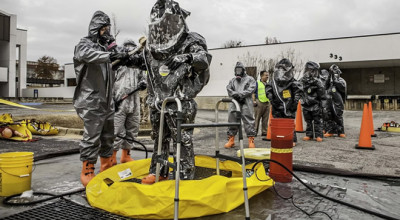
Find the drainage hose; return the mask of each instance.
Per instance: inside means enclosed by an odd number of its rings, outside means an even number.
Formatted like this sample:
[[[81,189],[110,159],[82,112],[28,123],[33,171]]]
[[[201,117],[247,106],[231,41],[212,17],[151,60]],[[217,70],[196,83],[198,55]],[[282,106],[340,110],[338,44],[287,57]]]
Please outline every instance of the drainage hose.
[[[142,146],[145,152],[145,158],[148,158],[148,151],[144,144],[136,140],[125,137],[119,136],[116,137],[132,142],[136,143]],[[136,147],[132,148],[136,150],[142,150],[139,148],[134,148]]]

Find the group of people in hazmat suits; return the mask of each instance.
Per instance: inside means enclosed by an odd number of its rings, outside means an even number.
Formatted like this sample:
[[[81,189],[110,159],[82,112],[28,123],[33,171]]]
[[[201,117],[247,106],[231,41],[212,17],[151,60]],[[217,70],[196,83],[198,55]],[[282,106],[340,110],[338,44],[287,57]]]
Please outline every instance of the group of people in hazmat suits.
[[[209,78],[209,67],[212,57],[208,52],[206,40],[198,33],[190,32],[185,20],[190,13],[180,7],[177,2],[170,0],[158,0],[153,7],[150,14],[149,31],[145,48],[136,54],[129,54],[136,46],[134,42],[126,42],[123,47],[116,46],[114,37],[110,34],[110,17],[101,11],[95,12],[90,22],[88,36],[82,38],[75,47],[74,56],[74,66],[77,79],[77,84],[73,99],[73,103],[77,113],[84,122],[84,133],[80,145],[80,159],[83,163],[80,177],[82,183],[85,187],[95,175],[94,166],[100,156],[100,172],[104,171],[117,163],[116,156],[118,149],[122,148],[121,163],[131,161],[130,153],[133,139],[137,136],[139,123],[139,93],[134,93],[127,97],[134,89],[148,90],[147,103],[150,109],[150,118],[152,126],[152,139],[158,140],[160,124],[160,110],[163,100],[168,97],[177,97],[181,102],[183,123],[194,123],[197,110],[197,103],[193,100],[208,82]],[[176,120],[178,116],[177,103],[168,103],[165,107],[165,119],[161,158],[167,160],[170,150],[170,142],[173,142],[174,153],[176,154],[176,139],[177,135]],[[192,139],[193,129],[182,130],[181,167],[180,179],[193,179],[195,170],[193,144]],[[154,153],[147,177],[142,179],[142,183],[151,184],[155,182],[156,165],[157,157]],[[161,165],[160,181],[169,177],[168,167]],[[154,152],[158,151],[158,145],[155,141]],[[121,103],[116,110],[114,103]]]
[[[121,163],[132,161],[130,150],[137,135],[140,118],[139,113],[140,109],[138,90],[148,90],[147,103],[150,109],[150,118],[152,126],[152,139],[156,141],[162,135],[161,155],[153,154],[148,176],[142,178],[142,183],[151,184],[155,182],[156,164],[159,157],[167,161],[172,141],[174,154],[176,156],[177,118],[182,118],[183,123],[194,123],[198,104],[193,100],[208,82],[210,77],[209,68],[212,58],[208,52],[206,40],[197,32],[190,32],[185,20],[191,13],[181,8],[177,2],[170,0],[157,0],[150,13],[150,21],[146,45],[143,48],[128,40],[122,47],[116,46],[114,37],[110,33],[110,17],[103,12],[99,11],[95,12],[90,22],[87,36],[81,39],[75,47],[73,60],[77,79],[77,84],[73,99],[73,103],[77,113],[84,122],[84,133],[80,145],[80,158],[82,162],[81,181],[85,187],[94,176],[94,165],[100,156],[100,173],[117,163],[116,152],[122,147]],[[307,137],[322,138],[321,129],[325,129],[327,137],[337,134],[344,138],[343,119],[342,117],[346,86],[345,82],[340,76],[340,69],[335,65],[330,68],[327,76],[320,73],[317,63],[307,62],[303,79],[298,81],[294,79],[294,67],[289,59],[282,59],[275,66],[272,79],[265,85],[265,90],[272,107],[273,118],[295,118],[298,100],[302,99],[307,123],[313,123],[314,137],[309,132],[311,127],[307,125]],[[256,132],[254,125],[254,110],[252,96],[257,86],[255,79],[247,75],[243,64],[239,61],[234,68],[234,77],[227,86],[228,95],[240,104],[241,119],[237,119],[232,104],[229,110],[229,122],[242,120],[248,138],[249,148],[255,148],[254,139]],[[180,165],[180,179],[193,179],[195,174],[193,140],[193,129],[183,129]],[[162,103],[168,97],[178,98],[182,104],[182,114],[178,115],[178,107],[175,102],[167,103],[165,107],[165,123],[163,129],[163,134],[159,134]],[[229,140],[224,147],[232,149],[237,129],[230,127],[228,131]],[[168,173],[168,167],[161,163],[160,180],[175,178]],[[158,150],[158,142],[154,142],[154,153]],[[320,121],[324,112],[324,122]],[[119,102],[118,109],[113,105]],[[293,142],[297,141],[296,134]]]
[[[269,102],[272,107],[272,114],[273,118],[286,118],[295,119],[299,100],[303,109],[303,114],[307,125],[306,130],[306,135],[302,140],[307,141],[314,139],[319,142],[323,141],[323,137],[331,137],[336,134],[340,137],[345,137],[343,119],[344,102],[346,99],[346,83],[344,79],[340,77],[341,72],[338,66],[334,64],[327,70],[320,71],[320,67],[317,63],[310,61],[305,64],[302,78],[297,81],[294,77],[294,67],[290,60],[284,58],[275,64],[272,79],[265,86],[265,92]],[[257,131],[254,128],[253,103],[250,98],[256,87],[256,83],[253,77],[248,76],[242,63],[237,62],[234,72],[235,76],[227,86],[228,95],[234,99],[240,104],[241,116],[245,131],[249,139],[249,148],[254,148],[254,137]],[[235,146],[234,139],[238,129],[232,128],[228,128],[228,141],[225,145],[225,148],[231,148]],[[232,104],[229,109],[229,122],[237,122],[235,109]],[[294,130],[293,143],[295,147],[297,140],[296,132]]]

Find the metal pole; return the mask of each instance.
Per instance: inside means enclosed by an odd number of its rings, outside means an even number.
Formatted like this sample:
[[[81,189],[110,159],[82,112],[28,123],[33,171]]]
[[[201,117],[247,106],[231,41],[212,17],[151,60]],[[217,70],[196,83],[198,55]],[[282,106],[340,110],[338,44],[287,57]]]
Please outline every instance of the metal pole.
[[[244,150],[243,141],[243,137],[242,128],[240,125],[238,129],[239,131],[239,137],[240,149],[242,162],[242,166],[243,186],[244,195],[245,211],[245,219],[248,220],[250,219],[249,205],[248,196],[248,192],[246,176],[246,172],[245,165],[246,167],[245,161]],[[237,121],[241,122],[241,114],[240,107],[236,100],[233,99],[232,102],[236,105],[236,109],[239,114],[237,116]]]
[[[218,152],[219,154],[219,134],[218,127],[216,127],[215,130],[216,134],[215,147],[216,156]],[[219,104],[223,101],[221,100],[217,102],[215,109],[215,123],[218,123],[218,112]],[[220,163],[219,157],[216,157],[216,174],[219,175],[221,175],[220,174],[219,161]]]
[[[168,102],[172,102],[176,101],[176,98],[174,97],[168,97],[163,101],[161,109],[160,122],[159,134],[158,141],[158,145],[157,156],[159,156],[161,155],[163,135],[163,131],[164,125],[165,107]],[[157,159],[156,168],[156,181],[154,182],[158,182],[159,181],[160,169],[160,164],[158,160]],[[179,99],[178,109],[182,109],[181,104]]]
[[[164,117],[165,111],[164,111],[166,103],[167,103],[167,99],[165,99],[162,104],[160,119],[160,126],[159,130],[158,145],[157,156],[161,156],[162,141],[163,137],[164,119]],[[157,182],[159,181],[160,169],[160,163],[157,158],[156,169],[156,178],[155,182]]]
[[[315,129],[314,120],[312,122],[312,126],[313,138],[315,141],[316,136],[315,138]]]
[[[177,112],[177,144],[176,163],[175,183],[175,190],[174,209],[174,220],[178,220],[179,214],[179,190],[180,172],[180,168],[181,140],[181,124],[183,120],[182,113],[182,108],[181,101],[177,98],[175,98],[175,103],[176,101],[178,110]]]

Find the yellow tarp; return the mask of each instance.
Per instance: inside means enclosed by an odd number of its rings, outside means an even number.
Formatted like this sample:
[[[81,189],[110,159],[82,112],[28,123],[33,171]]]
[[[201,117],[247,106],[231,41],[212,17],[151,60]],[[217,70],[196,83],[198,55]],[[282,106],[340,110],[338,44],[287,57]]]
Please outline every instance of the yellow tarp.
[[[51,125],[50,123],[46,122],[37,121],[33,119],[27,119],[16,121],[14,122],[11,114],[7,113],[8,114],[4,114],[0,115],[0,124],[4,124],[8,125],[17,124],[25,127],[24,128],[24,129],[28,129],[32,134],[39,135],[57,135],[58,133],[58,129]]]
[[[49,123],[48,122],[44,122],[33,120],[26,119],[28,120],[23,120],[19,122],[22,123],[26,123],[28,128],[32,133],[32,134],[39,135],[47,135],[45,136],[52,135],[57,135],[58,133],[58,129],[53,126]]]
[[[144,159],[118,165],[111,168],[97,175],[86,187],[87,199],[92,206],[117,214],[134,218],[149,219],[172,219],[174,215],[175,180],[162,181],[151,185],[146,185],[130,182],[121,182],[119,181],[135,178],[141,178],[148,174],[148,170],[150,165],[150,159]],[[201,180],[188,180],[180,181],[179,210],[179,218],[191,218],[228,212],[244,203],[243,184],[241,165],[235,162],[230,161],[220,162],[220,170],[232,171],[232,177],[219,176],[215,175]],[[274,180],[262,181],[258,180],[255,175],[251,175],[247,180],[248,194],[250,198],[272,186]],[[216,159],[205,156],[195,156],[196,166],[215,169],[216,165]],[[264,168],[261,163],[257,165],[255,172],[261,180],[265,180],[269,179],[265,172]],[[115,182],[110,186],[107,185],[105,179],[107,178]],[[120,174],[132,174],[121,179]],[[250,164],[245,168],[250,169],[254,164]]]
[[[243,150],[245,151],[244,152],[245,158],[259,160],[266,159],[270,159],[271,148],[247,148]],[[240,157],[241,155],[240,150],[237,150],[237,157]]]

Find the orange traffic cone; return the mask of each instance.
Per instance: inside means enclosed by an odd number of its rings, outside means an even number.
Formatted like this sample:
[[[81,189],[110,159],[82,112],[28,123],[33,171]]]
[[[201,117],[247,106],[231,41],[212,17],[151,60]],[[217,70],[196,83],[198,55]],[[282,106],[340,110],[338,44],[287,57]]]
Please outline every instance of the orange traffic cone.
[[[271,119],[273,118],[272,113],[272,107],[270,107],[269,117],[268,122],[267,134],[266,137],[261,140],[267,141],[271,141]]]
[[[368,104],[368,109],[370,125],[371,133],[371,137],[377,137],[377,136],[374,132],[373,114],[372,113],[372,104],[370,101]]]
[[[296,132],[303,133],[304,133],[303,125],[302,112],[301,102],[299,101],[298,103],[296,115],[295,128]]]
[[[369,123],[368,114],[368,108],[367,104],[364,104],[364,106],[362,120],[359,139],[359,144],[354,147],[357,149],[364,149],[375,150],[375,149],[374,145],[372,145],[370,128]]]

